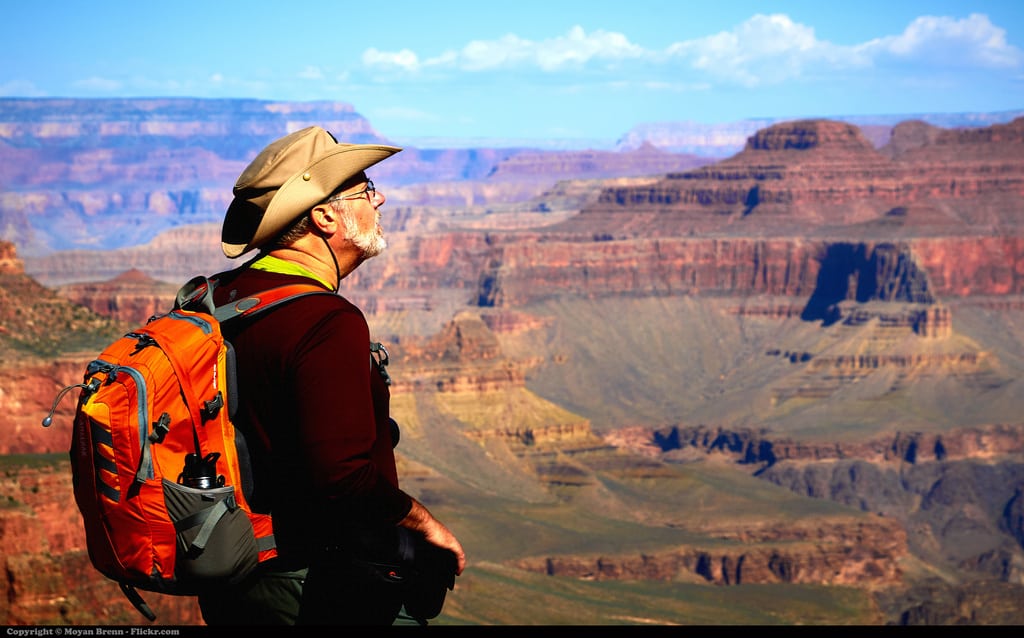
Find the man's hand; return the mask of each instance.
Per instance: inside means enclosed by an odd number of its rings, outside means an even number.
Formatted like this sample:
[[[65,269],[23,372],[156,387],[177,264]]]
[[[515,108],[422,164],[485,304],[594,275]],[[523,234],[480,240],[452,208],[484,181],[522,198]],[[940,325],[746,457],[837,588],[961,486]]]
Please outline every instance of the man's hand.
[[[464,550],[457,538],[448,528],[431,514],[423,504],[413,498],[412,507],[407,515],[400,521],[398,525],[422,534],[428,542],[439,547],[450,550],[456,557],[457,561],[456,575],[461,575],[465,567],[466,559]]]

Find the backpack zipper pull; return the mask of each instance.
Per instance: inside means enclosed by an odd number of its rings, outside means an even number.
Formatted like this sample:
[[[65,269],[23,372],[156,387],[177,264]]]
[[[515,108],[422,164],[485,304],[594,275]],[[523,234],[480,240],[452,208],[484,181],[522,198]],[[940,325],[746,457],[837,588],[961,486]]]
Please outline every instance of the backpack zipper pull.
[[[75,384],[64,387],[57,395],[47,416],[43,419],[41,423],[43,427],[50,427],[55,412],[60,402],[67,392],[75,388],[81,388],[83,392],[89,395],[96,391],[100,384],[99,379],[93,378],[88,384],[84,383]]]

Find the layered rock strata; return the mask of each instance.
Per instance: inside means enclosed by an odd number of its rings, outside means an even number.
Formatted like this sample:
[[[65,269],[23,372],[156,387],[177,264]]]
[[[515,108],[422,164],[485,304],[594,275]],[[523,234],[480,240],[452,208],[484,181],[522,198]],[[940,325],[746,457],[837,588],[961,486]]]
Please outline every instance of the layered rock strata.
[[[801,313],[809,318],[838,320],[842,314],[837,304],[845,300],[864,302],[878,300],[933,304],[939,299],[991,295],[1018,295],[1024,293],[1024,238],[983,237],[866,242],[740,238],[724,239],[641,239],[588,243],[545,240],[532,242],[495,243],[494,254],[480,276],[477,302],[482,306],[515,307],[564,295],[598,298],[617,295],[640,296],[704,295],[750,297],[765,296],[807,299]],[[921,326],[921,333],[941,332],[944,312],[905,319],[913,323],[932,324],[931,328]],[[882,255],[896,255],[892,263]]]
[[[956,131],[942,135],[943,144],[923,145],[892,158],[877,150],[856,128],[844,123],[818,120],[779,124],[752,135],[743,152],[720,162],[686,172],[669,175],[652,186],[608,188],[597,202],[585,209],[573,224],[620,237],[659,232],[672,235],[765,233],[774,234],[829,232],[898,234],[906,216],[916,217],[916,234],[956,234],[974,226],[1019,228],[1022,222],[1012,202],[1024,188],[1024,158],[1020,152],[1024,119],[978,131]]]
[[[540,573],[592,580],[634,580],[689,581],[694,578],[718,585],[795,583],[877,587],[898,583],[902,575],[900,560],[907,555],[906,537],[902,528],[894,521],[878,518],[868,522],[825,523],[813,531],[795,527],[782,527],[771,530],[735,530],[722,537],[737,542],[736,546],[715,548],[683,547],[653,554],[544,557],[514,561],[515,566]]]

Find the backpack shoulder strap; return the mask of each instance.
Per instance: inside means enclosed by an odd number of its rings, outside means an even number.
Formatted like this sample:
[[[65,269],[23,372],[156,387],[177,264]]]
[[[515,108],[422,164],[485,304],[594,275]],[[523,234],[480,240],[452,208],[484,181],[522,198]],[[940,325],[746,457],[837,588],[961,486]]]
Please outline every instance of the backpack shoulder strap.
[[[325,294],[334,295],[335,293],[314,284],[291,284],[268,290],[216,308],[212,314],[218,321],[223,322],[236,317],[249,316],[295,298],[312,294]]]
[[[213,285],[207,277],[200,275],[186,282],[177,293],[173,310],[184,309],[201,310],[212,315],[215,311],[212,296]],[[194,307],[199,304],[198,308]]]
[[[297,297],[312,294],[336,294],[315,284],[296,283],[274,288],[218,307],[214,305],[212,295],[217,280],[198,275],[181,287],[176,296],[174,309],[185,309],[198,310],[211,315],[220,322],[238,317],[251,315]]]

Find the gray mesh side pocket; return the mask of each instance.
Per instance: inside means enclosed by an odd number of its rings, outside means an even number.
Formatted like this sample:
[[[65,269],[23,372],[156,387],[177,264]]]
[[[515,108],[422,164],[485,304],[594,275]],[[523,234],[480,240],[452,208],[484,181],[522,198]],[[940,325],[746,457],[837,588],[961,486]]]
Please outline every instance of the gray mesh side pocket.
[[[251,572],[258,563],[258,548],[252,524],[245,512],[237,507],[234,497],[234,488],[229,486],[207,489],[196,489],[163,479],[164,498],[170,518],[174,522],[178,544],[175,575],[182,583],[197,581],[196,586],[200,587],[203,581],[238,582]]]

